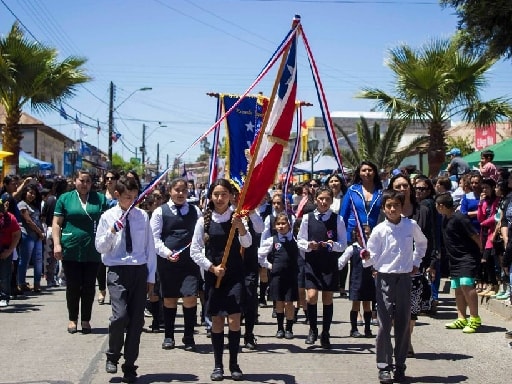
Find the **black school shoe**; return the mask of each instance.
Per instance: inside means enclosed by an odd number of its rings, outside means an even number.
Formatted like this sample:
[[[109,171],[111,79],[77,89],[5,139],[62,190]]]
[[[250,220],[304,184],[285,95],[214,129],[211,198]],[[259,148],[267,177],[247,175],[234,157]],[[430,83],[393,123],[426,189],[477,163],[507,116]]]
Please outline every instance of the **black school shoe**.
[[[325,349],[331,349],[330,336],[329,332],[323,331],[320,338],[321,347]]]
[[[223,368],[219,367],[215,367],[213,371],[210,376],[211,381],[222,381],[223,379],[224,372]]]
[[[400,383],[405,381],[405,374],[406,366],[404,365],[402,366],[396,366],[394,372],[394,382],[396,382]]]
[[[196,350],[196,346],[195,341],[193,336],[182,337],[182,341],[184,345],[184,349],[187,351],[194,351]]]
[[[137,376],[138,376],[136,371],[138,367],[139,366],[123,364],[122,368],[124,375],[123,374],[122,382],[127,383],[135,383],[137,380]]]
[[[314,344],[316,341],[318,337],[318,330],[312,329],[311,330],[310,328],[309,333],[305,341],[306,344]]]
[[[393,378],[392,372],[390,367],[386,367],[388,368],[380,369],[379,368],[378,378],[380,383],[393,383],[394,379]]]
[[[238,364],[233,364],[235,365],[230,365],[230,369],[231,375],[232,380],[237,381],[241,381],[244,379],[243,374]]]
[[[117,362],[114,362],[107,359],[106,362],[105,371],[110,374],[116,374],[117,372]]]
[[[175,340],[171,338],[164,338],[164,340],[162,344],[162,349],[167,349],[165,350],[173,349],[175,346]]]
[[[257,346],[256,339],[253,334],[249,334],[244,336],[244,347],[247,349],[252,350],[256,350]]]

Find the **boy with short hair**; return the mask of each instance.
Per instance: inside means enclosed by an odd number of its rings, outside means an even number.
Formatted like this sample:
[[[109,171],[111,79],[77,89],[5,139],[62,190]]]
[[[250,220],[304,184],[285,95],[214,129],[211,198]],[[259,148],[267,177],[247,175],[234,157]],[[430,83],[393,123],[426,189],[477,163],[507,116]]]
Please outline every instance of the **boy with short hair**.
[[[479,234],[476,231],[467,216],[456,210],[453,203],[453,197],[449,194],[441,194],[436,197],[436,209],[443,216],[442,231],[446,252],[449,258],[451,284],[451,288],[455,289],[455,294],[458,317],[455,321],[445,324],[446,329],[461,329],[465,333],[475,333],[477,328],[481,325],[481,320],[478,314],[478,298],[475,286],[475,279],[477,275],[478,267],[481,258],[482,246]],[[466,311],[469,306],[470,317],[468,321],[466,318]]]
[[[410,294],[404,294],[411,291],[411,275],[417,272],[427,247],[427,240],[416,222],[401,215],[405,197],[402,193],[392,190],[385,190],[382,195],[382,206],[386,219],[373,228],[367,244],[367,249],[361,252],[364,267],[372,266],[377,273],[376,278],[376,296],[378,320],[380,324],[376,341],[376,358],[379,371],[379,379],[381,383],[403,382],[405,378],[406,360],[410,339],[410,327],[411,305]],[[392,325],[394,329],[395,348],[393,352],[390,335]],[[395,357],[395,369],[392,377],[393,353]]]
[[[125,213],[138,195],[139,188],[136,180],[124,177],[116,182],[114,197],[118,200],[118,204],[104,213],[99,221],[96,233],[95,245],[98,252],[102,253],[102,261],[108,267],[107,284],[111,299],[112,313],[109,326],[109,345],[107,353],[106,371],[113,374],[117,372],[117,366],[123,347],[125,362],[122,366],[124,375],[122,381],[128,383],[135,383],[137,376],[135,362],[138,356],[140,340],[144,322],[144,312],[147,292],[152,292],[155,280],[156,262],[156,251],[147,213],[134,206],[126,215]],[[126,339],[124,335],[126,328]]]

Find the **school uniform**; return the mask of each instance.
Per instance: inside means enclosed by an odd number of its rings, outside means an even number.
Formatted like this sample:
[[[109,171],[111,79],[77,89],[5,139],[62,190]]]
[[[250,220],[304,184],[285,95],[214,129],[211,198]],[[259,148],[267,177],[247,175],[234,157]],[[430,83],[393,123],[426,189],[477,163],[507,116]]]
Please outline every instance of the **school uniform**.
[[[428,243],[426,238],[418,224],[413,220],[402,217],[399,223],[395,224],[386,220],[377,225],[373,230],[367,243],[367,249],[370,254],[369,259],[363,261],[364,268],[372,266],[377,271],[376,288],[377,316],[380,324],[376,341],[376,352],[377,368],[382,369],[387,369],[393,365],[393,353],[395,357],[395,365],[401,369],[405,367],[405,362],[410,343],[411,293],[411,272],[415,266],[419,268],[426,251]],[[394,331],[395,347],[393,352],[390,333],[393,325]]]
[[[201,215],[199,208],[193,205],[187,203],[179,207],[171,201],[167,202],[153,212],[150,222],[153,235],[158,256],[157,263],[157,269],[160,277],[161,287],[163,297],[174,298],[193,296],[197,295],[199,287],[200,271],[196,263],[191,259],[189,245],[191,242],[196,222]],[[177,261],[171,262],[167,258],[171,253],[182,250]]]
[[[244,272],[244,287],[243,308],[245,332],[244,339],[247,340],[254,338],[253,332],[258,313],[258,285],[259,275],[258,252],[258,248],[260,236],[264,228],[264,223],[259,214],[252,212],[248,218],[247,225],[252,237],[253,241],[250,247],[242,249]]]
[[[305,289],[316,289],[320,291],[336,291],[338,288],[339,279],[337,262],[340,254],[346,247],[347,242],[345,226],[342,217],[334,214],[329,208],[325,213],[321,214],[316,210],[304,216],[299,230],[298,239],[298,247],[304,251],[305,261]],[[319,242],[329,240],[333,241],[332,248],[320,247],[316,250],[309,249],[309,241],[315,241]]]
[[[338,260],[338,269],[341,270],[350,262],[349,289],[349,300],[354,301],[375,301],[375,280],[373,277],[371,268],[364,268],[362,259],[360,255],[362,249],[356,242],[349,246]],[[357,327],[358,310],[350,310],[350,316],[351,330],[350,335],[353,337],[360,337]],[[366,337],[372,337],[371,326],[371,319],[372,315],[371,311],[365,311],[363,314],[365,328],[364,333]]]
[[[158,256],[157,261],[157,269],[160,282],[162,297],[167,298],[175,298],[197,296],[199,290],[200,274],[199,268],[190,257],[190,245],[196,222],[201,215],[199,208],[194,205],[186,203],[180,206],[171,201],[159,207],[153,212],[150,223]],[[193,336],[197,313],[197,305],[190,308],[183,307],[184,327],[184,335],[183,340],[186,348],[193,349],[195,344]],[[174,346],[174,332],[177,309],[163,306],[165,333],[163,348],[168,350]],[[177,261],[171,261],[166,258],[171,254],[180,251]]]
[[[205,312],[212,316],[225,316],[242,312],[242,298],[244,279],[244,267],[239,247],[248,248],[252,242],[252,237],[249,231],[242,236],[236,232],[229,250],[229,256],[226,263],[225,273],[218,288],[215,287],[217,278],[209,269],[212,265],[217,265],[221,263],[231,228],[231,222],[233,213],[232,209],[227,209],[223,214],[213,211],[206,229],[205,227],[205,217],[200,218],[196,225],[191,245],[191,258],[204,271],[205,289]],[[220,375],[224,372],[222,358],[224,346],[224,330],[218,333],[212,331],[211,338],[215,362],[215,368],[211,377]],[[230,331],[228,333],[228,346],[230,357],[230,369],[232,374],[242,375],[237,362],[241,331]],[[204,235],[206,231],[209,236],[208,242],[204,244]]]
[[[338,269],[341,269],[346,266],[348,262],[350,262],[349,295],[349,300],[354,301],[375,301],[375,281],[373,277],[371,268],[364,268],[362,259],[360,255],[362,248],[355,243],[347,247],[338,260]]]
[[[338,267],[338,258],[340,254],[346,247],[347,242],[345,225],[341,216],[335,214],[329,208],[324,214],[316,210],[303,216],[297,239],[298,248],[304,252],[305,262],[304,268],[306,289],[315,289],[319,291],[334,291],[338,289],[339,280]],[[333,315],[333,303],[323,305],[323,314],[321,344],[323,348],[330,348],[329,333]],[[306,344],[313,344],[318,337],[317,320],[317,304],[307,303],[307,313],[310,327],[309,334],[306,340]],[[324,242],[332,240],[332,247],[319,247],[316,251],[309,248],[309,241]]]
[[[299,253],[296,241],[293,238],[291,231],[286,235],[275,235],[263,242],[258,252],[259,262],[262,267],[271,268],[270,272],[269,291],[271,299],[277,301],[285,301],[289,302],[298,300],[298,263]]]
[[[240,252],[240,247],[248,248],[252,242],[252,237],[249,231],[243,236],[234,235],[226,265],[226,270],[219,288],[215,288],[217,277],[207,270],[213,265],[217,265],[221,263],[230,230],[233,211],[229,209],[222,214],[213,211],[208,231],[209,237],[208,243],[204,245],[204,217],[198,219],[191,244],[191,259],[205,271],[204,278],[208,293],[206,303],[207,313],[213,316],[223,316],[236,313],[241,313],[242,288],[244,277],[243,261]]]
[[[126,216],[125,227],[114,234],[111,229],[116,221],[122,216],[123,212],[120,206],[115,206],[104,213],[99,220],[95,240],[95,247],[102,255],[102,262],[108,267],[107,280],[107,285],[111,299],[112,313],[109,325],[109,345],[106,353],[107,360],[117,365],[124,344],[124,353],[125,363],[123,367],[123,372],[135,372],[136,366],[134,365],[139,353],[140,336],[142,332],[144,321],[144,313],[147,291],[147,283],[155,283],[156,261],[156,251],[147,213],[138,208],[133,208]]]

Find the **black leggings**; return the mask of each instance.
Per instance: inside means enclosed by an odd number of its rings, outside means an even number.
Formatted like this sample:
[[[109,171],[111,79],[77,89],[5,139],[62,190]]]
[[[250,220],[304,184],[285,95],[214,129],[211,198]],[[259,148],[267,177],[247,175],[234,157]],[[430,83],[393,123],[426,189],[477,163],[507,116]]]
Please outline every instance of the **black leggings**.
[[[100,262],[88,262],[66,261],[62,260],[62,264],[66,278],[66,297],[69,319],[71,321],[78,321],[79,309],[81,321],[90,321],[94,299],[96,278]]]

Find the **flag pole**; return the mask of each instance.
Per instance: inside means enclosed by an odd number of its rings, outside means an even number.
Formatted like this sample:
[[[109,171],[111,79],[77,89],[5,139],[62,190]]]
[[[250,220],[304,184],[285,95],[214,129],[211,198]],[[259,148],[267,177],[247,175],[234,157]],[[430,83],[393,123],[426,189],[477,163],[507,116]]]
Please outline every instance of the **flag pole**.
[[[241,191],[239,201],[234,214],[236,217],[244,214],[240,209],[243,205],[247,192],[247,187],[250,183],[256,160],[261,144],[271,113],[279,85],[279,82],[282,76],[289,52],[293,42],[290,40],[289,46],[283,51],[282,58],[269,101],[269,108],[266,112],[264,118],[259,134],[258,134],[254,152],[250,162],[246,178],[244,185]],[[234,236],[235,231],[235,227],[231,226],[220,267],[225,268]],[[219,288],[222,278],[222,277],[218,275],[215,288]],[[292,28],[300,21],[295,19],[292,23]],[[297,34],[299,30],[299,28],[292,33]],[[294,37],[296,40],[297,36]]]

